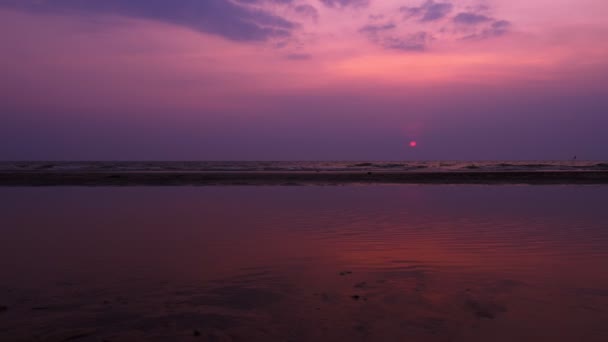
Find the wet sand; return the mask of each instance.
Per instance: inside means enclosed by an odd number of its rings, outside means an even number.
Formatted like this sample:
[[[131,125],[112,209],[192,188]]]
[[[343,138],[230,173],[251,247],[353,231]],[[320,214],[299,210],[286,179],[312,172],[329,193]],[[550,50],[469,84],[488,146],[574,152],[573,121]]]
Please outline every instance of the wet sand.
[[[608,184],[608,171],[502,171],[488,172],[484,171],[428,172],[332,172],[328,171],[318,172],[305,171],[273,172],[127,172],[64,172],[60,171],[49,172],[25,171],[23,172],[0,172],[0,186],[169,186],[192,185],[202,186],[221,185],[337,185],[360,184],[539,184]]]
[[[608,245],[607,186],[451,186],[229,187],[48,187],[0,188],[0,235],[0,341],[74,341],[78,342],[185,341],[430,341],[434,342],[505,341],[603,342],[608,340]]]

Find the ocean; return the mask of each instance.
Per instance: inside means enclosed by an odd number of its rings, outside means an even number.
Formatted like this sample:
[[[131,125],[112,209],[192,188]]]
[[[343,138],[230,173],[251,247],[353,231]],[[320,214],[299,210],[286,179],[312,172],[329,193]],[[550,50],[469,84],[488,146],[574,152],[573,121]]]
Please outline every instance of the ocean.
[[[212,172],[269,171],[395,171],[430,172],[478,171],[482,172],[495,171],[589,171],[608,170],[608,161],[586,161],[573,160],[569,161],[175,161],[169,162],[149,161],[74,161],[0,162],[0,172],[29,171],[54,171],[61,172],[68,171],[91,172],[126,172],[130,171],[149,172]]]

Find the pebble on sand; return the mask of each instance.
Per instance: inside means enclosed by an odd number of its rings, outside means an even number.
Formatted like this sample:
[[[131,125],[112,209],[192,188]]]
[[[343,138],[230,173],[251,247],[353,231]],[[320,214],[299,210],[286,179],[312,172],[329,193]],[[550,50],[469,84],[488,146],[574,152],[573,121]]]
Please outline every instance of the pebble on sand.
[[[498,314],[503,313],[507,311],[506,307],[499,304],[493,303],[485,303],[477,301],[472,299],[467,299],[466,304],[473,314],[478,318],[491,319],[495,319]]]

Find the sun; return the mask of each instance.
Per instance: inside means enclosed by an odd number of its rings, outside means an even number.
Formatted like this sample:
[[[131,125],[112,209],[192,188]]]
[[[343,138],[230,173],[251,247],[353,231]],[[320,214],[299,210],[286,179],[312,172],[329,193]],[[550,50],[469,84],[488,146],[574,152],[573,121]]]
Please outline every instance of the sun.
[[[415,141],[411,141],[409,144],[409,146],[413,148],[417,146],[417,142]]]

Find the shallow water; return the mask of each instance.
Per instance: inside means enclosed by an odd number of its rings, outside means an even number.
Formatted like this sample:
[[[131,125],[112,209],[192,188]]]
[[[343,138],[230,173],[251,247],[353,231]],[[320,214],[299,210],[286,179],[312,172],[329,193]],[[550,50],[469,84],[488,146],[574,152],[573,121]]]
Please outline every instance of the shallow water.
[[[606,186],[348,186],[340,187],[96,188],[0,188],[0,341],[195,341],[538,341],[607,341],[608,333],[608,190]]]

